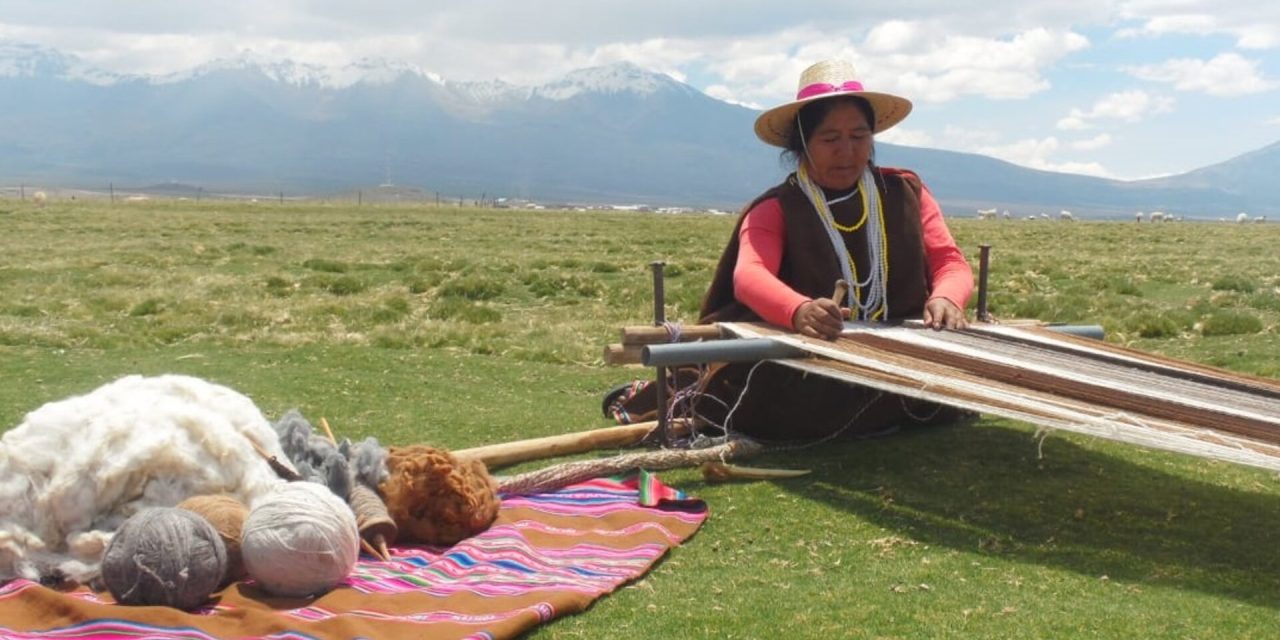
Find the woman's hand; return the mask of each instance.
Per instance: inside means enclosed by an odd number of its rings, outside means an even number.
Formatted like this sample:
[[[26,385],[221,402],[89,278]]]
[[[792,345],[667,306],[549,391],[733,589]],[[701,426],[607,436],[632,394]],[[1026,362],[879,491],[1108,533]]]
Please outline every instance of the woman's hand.
[[[795,331],[803,335],[830,340],[834,340],[843,329],[843,320],[848,317],[851,311],[847,308],[842,308],[830,299],[820,298],[803,303],[799,306],[793,316],[793,326]]]
[[[922,319],[924,324],[936,330],[947,329],[965,329],[968,325],[963,311],[948,299],[941,297],[934,297],[926,301],[925,308]]]

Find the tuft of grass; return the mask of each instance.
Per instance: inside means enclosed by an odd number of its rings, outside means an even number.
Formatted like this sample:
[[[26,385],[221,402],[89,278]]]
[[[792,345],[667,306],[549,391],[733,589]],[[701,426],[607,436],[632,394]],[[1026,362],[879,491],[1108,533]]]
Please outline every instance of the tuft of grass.
[[[1262,312],[1280,312],[1280,295],[1275,292],[1261,292],[1250,295],[1246,301],[1247,306]]]
[[[1253,279],[1243,276],[1235,274],[1223,274],[1214,279],[1211,286],[1213,290],[1222,291],[1233,291],[1245,293],[1251,293],[1257,289],[1257,285]]]
[[[276,297],[286,297],[292,294],[295,289],[294,283],[288,279],[278,276],[269,276],[265,279],[264,284],[269,294]]]
[[[128,311],[128,315],[132,317],[152,316],[160,313],[163,309],[163,301],[157,298],[149,298],[132,306]]]
[[[438,292],[440,296],[458,298],[475,301],[490,300],[497,298],[502,295],[505,289],[503,283],[494,278],[473,275],[456,278],[444,283]]]
[[[315,286],[337,296],[352,296],[365,291],[368,287],[367,283],[360,279],[352,276],[343,275],[336,277],[321,277],[314,280]]]
[[[501,313],[492,307],[479,305],[465,298],[448,297],[439,299],[431,305],[426,316],[430,318],[440,320],[450,320],[474,324],[485,324],[499,322],[502,318]]]
[[[602,288],[597,280],[583,276],[577,273],[557,271],[528,273],[521,279],[530,292],[537,298],[550,299],[594,298],[601,294]]]
[[[1260,333],[1264,326],[1260,318],[1247,312],[1228,310],[1218,310],[1205,317],[1201,322],[1201,333],[1206,336],[1221,336]]]
[[[1136,333],[1142,338],[1168,338],[1178,336],[1187,326],[1175,320],[1169,316],[1148,317],[1140,318],[1136,323]]]
[[[351,267],[346,263],[328,259],[308,259],[303,262],[302,266],[310,270],[326,273],[346,273]]]

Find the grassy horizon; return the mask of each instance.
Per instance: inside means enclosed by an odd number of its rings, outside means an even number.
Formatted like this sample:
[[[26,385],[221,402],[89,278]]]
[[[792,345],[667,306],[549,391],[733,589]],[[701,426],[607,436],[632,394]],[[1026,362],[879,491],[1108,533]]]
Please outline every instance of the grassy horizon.
[[[604,366],[600,352],[623,325],[649,323],[652,313],[650,261],[667,262],[667,317],[690,322],[734,220],[727,216],[506,210],[329,204],[148,201],[144,203],[57,202],[46,209],[0,207],[0,392],[0,430],[17,425],[27,411],[128,374],[189,373],[227,385],[250,396],[272,420],[291,407],[327,419],[341,435],[459,448],[604,426],[599,395],[615,383],[651,374],[645,368]],[[1030,425],[985,416],[972,426],[908,431],[895,437],[767,453],[751,465],[813,469],[811,476],[779,482],[708,484],[692,469],[663,473],[663,480],[708,501],[711,515],[703,529],[644,578],[599,601],[586,613],[553,622],[529,634],[536,638],[723,637],[1268,638],[1280,620],[1280,564],[1269,544],[1280,513],[1280,488],[1273,473],[1064,434],[1039,441]],[[999,317],[1103,325],[1109,341],[1255,375],[1280,377],[1280,224],[948,221],[975,266],[979,243],[992,244],[991,311]]]

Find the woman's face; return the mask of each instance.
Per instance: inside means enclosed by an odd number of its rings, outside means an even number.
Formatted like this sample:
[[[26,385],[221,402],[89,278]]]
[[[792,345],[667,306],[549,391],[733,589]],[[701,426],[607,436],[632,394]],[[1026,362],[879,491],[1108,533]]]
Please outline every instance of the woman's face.
[[[862,110],[853,104],[843,102],[833,107],[806,140],[807,150],[806,162],[809,175],[818,185],[831,190],[849,190],[857,183],[868,163],[873,147],[872,131]]]

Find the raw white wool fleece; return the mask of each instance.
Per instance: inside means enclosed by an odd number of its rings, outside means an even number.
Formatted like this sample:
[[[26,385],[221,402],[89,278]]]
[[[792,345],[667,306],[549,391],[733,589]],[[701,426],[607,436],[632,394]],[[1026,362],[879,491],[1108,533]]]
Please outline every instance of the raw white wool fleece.
[[[157,377],[127,376],[83,395],[49,403],[27,414],[23,422],[0,437],[0,581],[19,576],[34,580],[59,573],[84,583],[98,576],[101,557],[114,531],[131,515],[150,506],[172,506],[193,495],[228,493],[248,506],[282,482],[250,442],[282,461],[286,459],[271,425],[249,398],[228,388],[189,376],[166,375]]]

